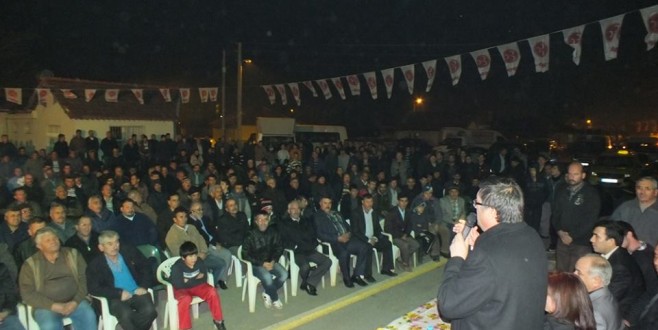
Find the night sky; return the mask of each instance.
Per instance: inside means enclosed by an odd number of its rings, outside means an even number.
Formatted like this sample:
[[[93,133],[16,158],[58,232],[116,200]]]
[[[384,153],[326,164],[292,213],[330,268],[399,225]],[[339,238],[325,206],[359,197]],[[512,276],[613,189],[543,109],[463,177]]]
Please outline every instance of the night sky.
[[[568,123],[592,118],[596,126],[631,129],[634,120],[658,117],[654,100],[658,94],[658,50],[646,51],[645,31],[638,9],[652,5],[657,1],[579,1],[565,0],[528,2],[519,0],[423,1],[400,0],[392,1],[357,0],[347,1],[119,1],[18,1],[4,5],[0,18],[0,77],[3,87],[35,88],[38,74],[47,68],[57,77],[188,87],[220,86],[222,49],[227,49],[227,119],[230,125],[235,121],[236,42],[243,42],[243,57],[253,59],[253,64],[245,67],[245,123],[253,123],[255,116],[289,116],[291,107],[298,121],[306,123],[341,123],[348,126],[351,135],[377,134],[390,129],[409,128],[435,129],[442,126],[465,125],[473,120],[511,134],[546,135]],[[421,62],[438,58],[436,81],[430,93],[424,93],[425,77],[420,65],[416,67],[415,95],[426,99],[426,103],[413,114],[412,99],[398,70],[392,98],[387,100],[382,80],[379,85],[379,99],[373,101],[362,83],[362,96],[341,100],[335,92],[333,99],[315,98],[302,86],[302,105],[270,105],[260,85],[335,77]],[[520,44],[522,59],[516,76],[508,78],[498,52],[492,51],[492,67],[487,81],[481,81],[468,52],[563,29],[617,15],[631,10],[624,20],[618,59],[606,62],[603,57],[599,23],[586,25],[580,67],[571,62],[571,48],[564,44],[561,34],[552,34],[550,72],[535,74],[533,59],[526,42]],[[182,120],[192,133],[204,134],[193,129],[215,119],[214,105],[193,103],[183,107]],[[453,87],[443,57],[462,53],[469,55],[462,57],[463,73],[459,84]]]

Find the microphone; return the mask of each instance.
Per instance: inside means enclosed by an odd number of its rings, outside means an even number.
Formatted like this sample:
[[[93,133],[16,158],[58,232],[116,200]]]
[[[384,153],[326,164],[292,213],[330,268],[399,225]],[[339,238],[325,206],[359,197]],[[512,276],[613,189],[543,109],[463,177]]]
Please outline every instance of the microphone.
[[[475,226],[477,222],[477,218],[476,213],[472,212],[467,216],[464,229],[462,233],[462,234],[465,240],[466,239],[471,229]]]

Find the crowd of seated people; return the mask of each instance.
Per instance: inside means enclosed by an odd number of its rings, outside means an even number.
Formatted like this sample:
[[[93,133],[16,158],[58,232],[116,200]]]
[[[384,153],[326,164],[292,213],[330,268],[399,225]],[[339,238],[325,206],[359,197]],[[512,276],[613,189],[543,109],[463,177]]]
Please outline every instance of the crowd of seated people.
[[[90,274],[97,270],[86,267],[105,255],[111,272],[110,259],[120,261],[128,257],[107,257],[107,241],[120,238],[122,247],[152,246],[162,255],[180,255],[182,243],[190,241],[196,246],[185,253],[194,254],[213,277],[217,288],[226,289],[228,270],[233,256],[259,261],[263,258],[237,253],[248,237],[258,234],[256,215],[267,215],[267,231],[277,231],[277,244],[291,250],[300,269],[302,289],[311,295],[317,295],[316,285],[329,268],[329,248],[339,262],[345,287],[364,286],[377,280],[374,275],[395,276],[401,271],[412,271],[412,266],[425,255],[436,261],[449,256],[452,225],[474,211],[473,202],[480,181],[491,175],[513,177],[525,191],[525,220],[543,237],[550,241],[550,212],[556,191],[568,188],[560,167],[543,154],[532,160],[518,150],[501,149],[487,156],[459,150],[447,153],[410,147],[388,147],[372,142],[349,142],[314,146],[305,142],[268,146],[251,141],[243,145],[219,143],[212,146],[208,140],[168,136],[129,136],[123,145],[109,132],[100,140],[90,131],[85,138],[80,131],[68,142],[62,133],[52,150],[36,150],[30,154],[23,148],[16,148],[5,135],[0,141],[0,208],[5,214],[0,229],[0,252],[8,273],[16,280],[27,271],[26,262],[42,252],[41,262],[56,255],[54,246],[81,267],[69,271],[75,281],[75,271]],[[640,215],[631,212],[621,213],[613,220],[623,220],[643,230],[636,235],[642,238],[647,229],[636,218],[647,218],[646,212],[656,212],[656,183],[647,179],[653,194],[653,202],[640,199]],[[55,315],[70,315],[84,306],[78,297],[81,292],[51,292],[59,299]],[[134,280],[114,297],[125,302],[145,294],[140,288],[153,284],[154,273],[147,283],[133,273]],[[624,302],[624,321],[637,322],[645,313],[632,303]],[[44,308],[43,301],[21,295],[22,300],[37,309]],[[374,251],[383,256],[379,273],[373,275]],[[651,237],[643,239],[641,251],[654,249],[648,244],[658,241],[651,230]],[[282,307],[270,289],[271,297],[264,297],[266,306]],[[618,243],[613,248],[622,248],[625,241],[623,231],[621,240],[609,232],[608,237]],[[121,307],[115,307],[120,322],[129,322]],[[264,260],[266,272],[272,270],[277,260]],[[148,317],[141,315],[135,326],[148,326]],[[46,254],[38,242],[49,242],[53,247]],[[155,271],[157,261],[149,259],[145,268]],[[36,321],[52,322],[54,315],[46,315]],[[648,305],[653,297],[649,291],[642,300]],[[86,291],[90,281],[76,281]],[[356,256],[356,266],[351,270],[350,256]],[[400,255],[392,255],[392,244],[399,248]],[[100,240],[108,230],[117,235]],[[32,295],[40,289],[30,288]]]

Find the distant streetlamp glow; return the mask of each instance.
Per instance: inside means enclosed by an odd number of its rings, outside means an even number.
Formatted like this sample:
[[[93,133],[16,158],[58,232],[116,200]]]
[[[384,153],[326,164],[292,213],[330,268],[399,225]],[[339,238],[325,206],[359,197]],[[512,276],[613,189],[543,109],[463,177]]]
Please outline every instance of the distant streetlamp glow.
[[[246,64],[251,64],[252,62],[252,60],[250,59],[245,59],[242,61]]]
[[[420,97],[418,97],[415,99],[415,103],[418,105],[421,105],[422,104],[424,100]]]

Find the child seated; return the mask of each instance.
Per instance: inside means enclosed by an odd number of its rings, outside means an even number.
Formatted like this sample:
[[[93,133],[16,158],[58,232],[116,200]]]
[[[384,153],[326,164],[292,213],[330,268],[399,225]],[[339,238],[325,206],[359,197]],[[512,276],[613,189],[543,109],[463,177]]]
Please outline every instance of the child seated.
[[[169,280],[174,289],[174,296],[178,303],[179,328],[184,330],[192,328],[190,314],[190,305],[194,296],[202,298],[208,305],[212,315],[214,324],[217,330],[226,330],[223,318],[220,299],[214,287],[208,284],[207,279],[207,269],[202,259],[198,259],[198,250],[196,245],[190,241],[186,241],[180,247],[180,259],[172,265],[171,272]]]

